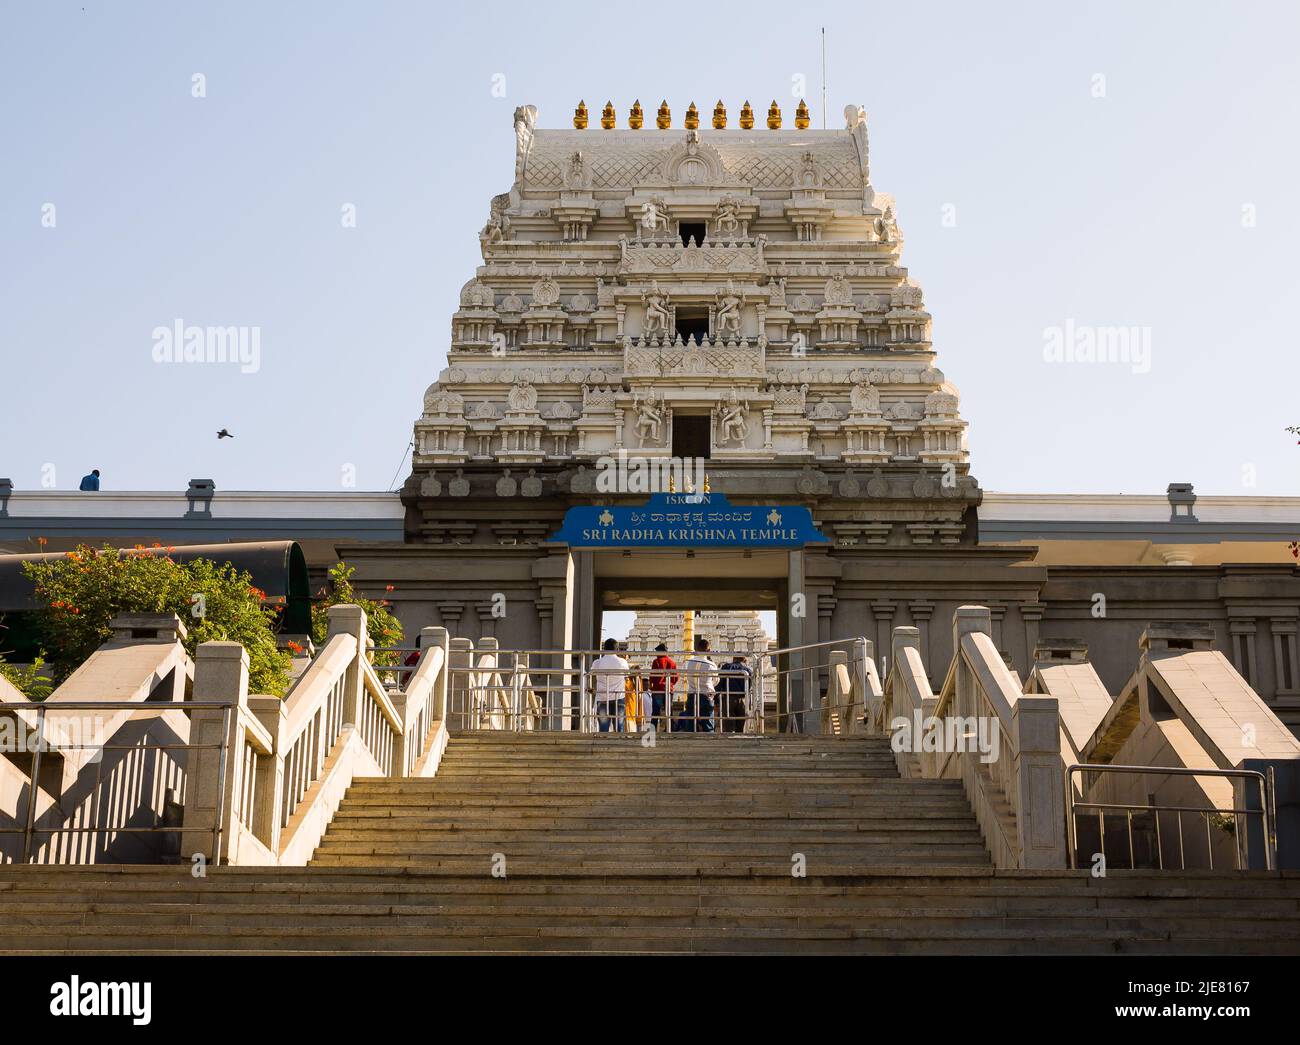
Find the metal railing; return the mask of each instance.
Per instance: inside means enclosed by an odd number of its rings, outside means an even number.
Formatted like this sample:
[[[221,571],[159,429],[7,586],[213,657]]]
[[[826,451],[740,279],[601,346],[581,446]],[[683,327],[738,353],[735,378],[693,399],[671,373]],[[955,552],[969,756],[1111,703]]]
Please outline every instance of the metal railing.
[[[835,651],[851,657],[855,639],[768,650],[722,649],[698,653],[684,650],[500,649],[493,647],[452,649],[449,683],[449,728],[455,731],[476,730],[614,732],[637,732],[653,726],[657,731],[761,735],[774,732],[815,732],[819,726],[813,721],[826,711]],[[863,709],[846,704],[836,710],[842,723]],[[627,667],[599,662],[610,655],[620,657]]]
[[[0,719],[10,719],[7,739],[16,742],[0,744],[0,758],[6,758],[29,780],[17,798],[15,816],[22,826],[4,826],[0,819],[0,837],[21,835],[21,853],[6,857],[0,845],[0,862],[31,863],[43,845],[52,846],[57,837],[104,836],[106,846],[119,836],[176,836],[175,846],[160,845],[158,850],[179,857],[183,822],[167,823],[166,806],[174,803],[183,809],[190,751],[217,751],[221,786],[211,852],[221,854],[228,735],[234,703],[219,701],[150,702],[130,701],[59,702],[53,703],[0,703]],[[219,740],[211,743],[172,742],[144,736],[132,743],[113,742],[131,722],[173,711],[185,713],[198,709],[221,710],[223,727]],[[81,752],[89,752],[74,781],[62,781],[46,807],[44,824],[40,815],[41,793],[52,794],[41,783],[43,770]],[[141,763],[148,754],[154,757],[153,803],[144,801],[148,772]],[[110,732],[107,724],[122,712],[130,712],[125,721],[115,722]],[[158,821],[147,825],[130,822],[141,817]],[[95,716],[64,715],[73,712],[96,712]],[[101,823],[105,819],[122,818],[122,823]],[[174,752],[186,752],[182,760]]]
[[[1271,767],[1268,776],[1257,771],[1075,763],[1065,769],[1066,817],[1071,868],[1078,868],[1080,821],[1090,822],[1092,813],[1096,812],[1098,853],[1106,860],[1107,819],[1123,816],[1121,837],[1127,840],[1129,868],[1139,867],[1139,848],[1143,867],[1153,858],[1150,843],[1154,842],[1155,867],[1166,870],[1166,848],[1172,848],[1173,837],[1166,842],[1165,835],[1172,833],[1177,840],[1178,864],[1169,869],[1189,870],[1188,857],[1203,850],[1206,868],[1215,869],[1215,851],[1230,848],[1234,855],[1234,869],[1245,870],[1251,867],[1250,820],[1259,817],[1260,835],[1265,869],[1273,870],[1276,863],[1276,821]],[[1210,777],[1255,784],[1259,790],[1259,808],[1250,808],[1239,798],[1235,784],[1231,806],[1104,802],[1075,797],[1075,773],[1155,775],[1159,776]],[[1197,829],[1195,838],[1189,842],[1182,827],[1185,813],[1202,817],[1205,833],[1203,844]],[[1162,827],[1162,819],[1167,822],[1171,813],[1175,828]],[[1136,838],[1144,844],[1135,842],[1135,816],[1139,819]],[[1089,792],[1081,785],[1079,795]],[[1196,848],[1189,854],[1189,844]]]

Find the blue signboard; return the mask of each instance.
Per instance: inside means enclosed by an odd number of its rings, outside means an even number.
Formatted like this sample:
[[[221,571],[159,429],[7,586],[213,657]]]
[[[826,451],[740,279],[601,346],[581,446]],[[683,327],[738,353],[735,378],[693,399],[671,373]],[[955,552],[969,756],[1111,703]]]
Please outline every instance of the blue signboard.
[[[828,543],[828,539],[815,528],[809,509],[801,506],[734,506],[720,493],[694,494],[654,494],[645,505],[637,507],[587,505],[569,508],[559,531],[550,539],[576,548],[691,547],[799,548],[809,543]]]

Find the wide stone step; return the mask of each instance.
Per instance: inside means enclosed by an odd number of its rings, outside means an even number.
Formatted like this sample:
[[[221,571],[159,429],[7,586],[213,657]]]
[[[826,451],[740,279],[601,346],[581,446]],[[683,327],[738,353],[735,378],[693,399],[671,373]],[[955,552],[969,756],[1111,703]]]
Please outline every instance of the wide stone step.
[[[1061,927],[1049,938],[1039,923],[1013,924],[1004,919],[991,924],[980,920],[957,920],[955,927],[882,924],[877,927],[807,926],[796,929],[745,926],[720,930],[712,926],[539,926],[525,929],[473,923],[455,927],[389,926],[377,934],[373,925],[314,927],[219,925],[186,927],[182,933],[170,925],[61,927],[37,937],[0,930],[0,949],[21,953],[98,952],[137,953],[146,952],[217,953],[255,951],[280,954],[323,950],[364,953],[523,953],[543,951],[603,952],[792,953],[1115,953],[1289,953],[1296,946],[1293,938],[1262,939],[1258,932],[1216,924],[1197,925],[1175,942],[1164,928],[1137,929],[1086,924]]]

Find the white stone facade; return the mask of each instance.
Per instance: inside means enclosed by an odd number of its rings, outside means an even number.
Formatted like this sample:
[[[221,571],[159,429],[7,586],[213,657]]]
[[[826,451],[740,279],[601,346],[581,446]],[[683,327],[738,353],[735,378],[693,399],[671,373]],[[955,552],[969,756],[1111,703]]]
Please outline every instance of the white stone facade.
[[[949,527],[979,495],[967,472],[967,447],[956,391],[936,366],[923,293],[900,262],[903,240],[890,198],[876,192],[870,183],[865,112],[850,106],[842,130],[550,130],[538,128],[535,108],[517,109],[515,184],[495,199],[481,237],[483,264],[464,288],[452,324],[448,366],[429,389],[415,431],[415,473],[509,467],[522,495],[542,495],[546,470],[586,463],[620,450],[647,456],[671,455],[675,417],[709,417],[710,456],[716,464],[827,467],[841,497],[953,498]],[[825,492],[827,478],[815,478],[806,493]],[[428,494],[440,493],[446,482],[433,477]],[[907,489],[893,489],[888,480],[904,475]],[[931,529],[926,539],[956,539]]]

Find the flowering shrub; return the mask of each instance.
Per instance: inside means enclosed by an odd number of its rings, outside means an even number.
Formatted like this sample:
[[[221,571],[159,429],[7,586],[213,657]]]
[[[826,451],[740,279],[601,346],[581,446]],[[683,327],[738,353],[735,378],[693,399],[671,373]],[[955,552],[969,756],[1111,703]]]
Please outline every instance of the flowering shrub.
[[[368,635],[377,648],[399,646],[404,635],[401,623],[389,610],[390,600],[373,600],[357,595],[351,581],[355,568],[339,561],[329,572],[330,583],[322,598],[312,604],[312,640],[319,648],[325,641],[328,629],[328,608],[335,605],[351,604],[360,606],[366,612]],[[398,663],[398,654],[375,654],[374,663],[381,665],[392,665]],[[388,585],[386,590],[391,592],[394,586]]]
[[[239,642],[249,653],[249,692],[281,695],[288,684],[289,656],[277,650],[274,629],[277,611],[262,604],[266,594],[252,584],[249,573],[202,558],[177,564],[159,544],[152,552],[142,546],[120,551],[107,545],[99,551],[83,544],[63,558],[24,563],[24,573],[35,582],[37,599],[46,606],[40,622],[44,648],[57,685],[112,635],[108,622],[118,614],[178,614],[189,631],[184,646],[192,657],[200,643],[214,640]]]
[[[45,668],[44,658],[37,656],[31,664],[24,666],[12,665],[0,660],[0,676],[5,678],[31,700],[42,701],[52,692],[53,684]]]

